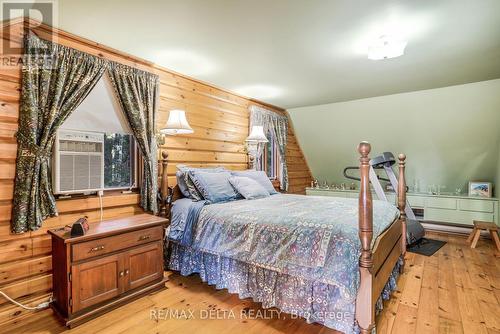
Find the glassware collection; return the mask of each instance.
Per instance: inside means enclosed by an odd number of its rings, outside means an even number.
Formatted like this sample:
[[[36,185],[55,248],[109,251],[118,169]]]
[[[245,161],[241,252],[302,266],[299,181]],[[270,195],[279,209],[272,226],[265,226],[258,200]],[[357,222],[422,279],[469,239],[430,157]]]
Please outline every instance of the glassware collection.
[[[408,187],[408,191],[414,193],[426,193],[432,195],[454,195],[458,196],[463,195],[461,186],[456,188],[453,193],[449,192],[443,192],[447,187],[444,185],[434,184],[430,184],[426,186],[421,186],[420,180],[414,178],[412,185]],[[315,189],[348,190],[357,190],[358,186],[353,182],[349,185],[343,182],[341,183],[336,183],[334,182],[330,183],[326,180],[320,181],[317,179],[313,179],[311,183],[310,187]],[[389,187],[384,190],[389,191],[394,191],[393,187]]]

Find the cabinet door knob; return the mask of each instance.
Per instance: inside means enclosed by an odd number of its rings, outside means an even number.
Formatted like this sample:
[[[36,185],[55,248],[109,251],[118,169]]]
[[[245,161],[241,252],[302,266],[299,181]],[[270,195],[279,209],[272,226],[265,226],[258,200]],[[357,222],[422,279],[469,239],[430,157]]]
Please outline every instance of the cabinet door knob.
[[[129,269],[126,269],[125,271],[125,275],[128,275],[129,273]]]
[[[141,241],[150,239],[152,237],[149,235],[143,235],[139,237],[140,242]]]
[[[119,274],[120,277],[123,277],[125,275],[123,271],[120,271]]]

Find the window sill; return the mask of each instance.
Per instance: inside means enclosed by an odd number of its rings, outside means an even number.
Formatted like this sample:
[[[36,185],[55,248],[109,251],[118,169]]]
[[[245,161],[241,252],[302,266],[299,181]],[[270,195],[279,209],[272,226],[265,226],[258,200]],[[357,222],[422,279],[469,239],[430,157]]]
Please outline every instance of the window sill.
[[[103,193],[103,197],[106,197],[117,196],[135,194],[139,194],[140,190],[139,188],[132,188],[130,193],[123,193],[121,192],[127,189],[116,189],[104,190]],[[57,201],[67,201],[81,199],[93,198],[97,198],[99,197],[97,193],[93,194],[87,194],[89,195],[81,194],[73,194],[69,195],[72,197],[64,198],[56,198]]]

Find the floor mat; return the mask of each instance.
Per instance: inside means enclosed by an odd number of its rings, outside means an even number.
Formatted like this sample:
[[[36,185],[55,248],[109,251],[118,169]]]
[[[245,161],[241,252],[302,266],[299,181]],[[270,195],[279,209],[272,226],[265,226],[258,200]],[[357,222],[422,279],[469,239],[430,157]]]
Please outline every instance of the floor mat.
[[[445,241],[423,238],[417,242],[407,247],[407,251],[427,256],[431,256],[447,243]]]

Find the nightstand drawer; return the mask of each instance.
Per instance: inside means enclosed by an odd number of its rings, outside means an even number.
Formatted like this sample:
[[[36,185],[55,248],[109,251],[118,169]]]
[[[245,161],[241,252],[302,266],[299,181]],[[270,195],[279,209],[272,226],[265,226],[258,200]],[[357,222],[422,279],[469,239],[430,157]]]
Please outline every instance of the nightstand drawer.
[[[72,245],[72,261],[78,261],[114,252],[119,250],[128,248],[147,243],[152,241],[161,240],[163,235],[163,228],[160,226],[150,228],[121,234],[96,240],[93,240]]]
[[[457,209],[457,199],[449,198],[427,198],[426,201],[426,206],[430,208],[444,209],[455,210]]]
[[[460,210],[469,211],[484,212],[493,213],[494,211],[494,203],[490,201],[484,200],[476,200],[468,199],[466,200],[463,199],[459,200],[459,206]]]

